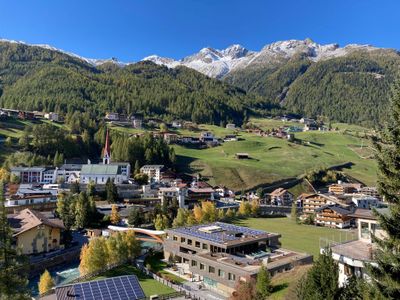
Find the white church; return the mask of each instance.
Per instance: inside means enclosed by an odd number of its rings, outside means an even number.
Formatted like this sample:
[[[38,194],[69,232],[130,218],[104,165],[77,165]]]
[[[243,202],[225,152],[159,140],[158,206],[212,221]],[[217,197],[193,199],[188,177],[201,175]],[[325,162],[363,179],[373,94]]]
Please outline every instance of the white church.
[[[131,170],[131,165],[127,162],[112,162],[111,156],[109,136],[109,132],[107,129],[105,145],[103,151],[103,163],[97,164],[88,164],[82,165],[80,176],[80,183],[87,184],[92,181],[96,184],[106,184],[107,180],[109,179],[113,180],[115,184],[121,184],[128,181],[130,176]]]

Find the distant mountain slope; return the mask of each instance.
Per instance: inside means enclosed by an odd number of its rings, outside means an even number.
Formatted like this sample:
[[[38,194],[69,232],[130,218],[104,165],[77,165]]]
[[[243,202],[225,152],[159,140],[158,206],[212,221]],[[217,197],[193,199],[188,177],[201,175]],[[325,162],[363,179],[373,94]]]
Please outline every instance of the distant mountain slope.
[[[6,107],[35,110],[58,111],[65,112],[77,110],[87,110],[94,111],[101,115],[108,111],[116,111],[129,113],[140,111],[150,115],[170,118],[180,118],[201,123],[219,124],[229,122],[234,122],[241,124],[246,113],[244,104],[248,102],[248,97],[244,91],[217,80],[205,76],[193,70],[183,67],[171,69],[148,62],[141,62],[121,67],[109,62],[96,67],[84,60],[55,50],[16,43],[0,42],[0,105]]]
[[[311,117],[322,115],[334,121],[360,124],[372,127],[385,121],[390,86],[399,74],[400,56],[396,50],[382,49],[367,45],[349,45],[341,48],[336,44],[320,45],[307,38],[303,41],[296,40],[282,41],[267,45],[259,51],[251,51],[239,45],[234,45],[222,50],[204,48],[197,53],[178,60],[153,55],[136,64],[124,64],[115,59],[105,60],[88,59],[44,45],[31,46],[15,42],[0,42],[0,96],[0,104],[4,105],[54,110],[87,109],[129,111],[142,110],[147,113],[172,118],[176,117],[217,124],[232,121],[240,123],[247,114],[245,107],[267,112],[274,107],[279,112],[296,113]]]

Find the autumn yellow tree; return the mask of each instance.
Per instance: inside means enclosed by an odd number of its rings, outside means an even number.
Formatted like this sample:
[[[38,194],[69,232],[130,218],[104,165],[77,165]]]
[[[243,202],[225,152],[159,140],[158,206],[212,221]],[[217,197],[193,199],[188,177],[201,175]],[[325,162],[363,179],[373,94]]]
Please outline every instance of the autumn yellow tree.
[[[241,216],[249,216],[251,213],[251,206],[249,202],[247,201],[241,201],[238,211],[238,214]]]
[[[112,207],[110,218],[111,223],[115,225],[120,223],[121,219],[120,214],[119,214],[117,205],[113,204]]]
[[[81,247],[80,258],[79,271],[81,276],[83,276],[87,274],[89,274],[90,270],[89,261],[89,244],[84,244],[82,248]]]
[[[203,201],[201,205],[201,207],[203,215],[202,222],[204,223],[209,222],[213,222],[217,220],[218,214],[216,207],[214,203],[210,201]]]
[[[252,200],[251,203],[251,214],[254,216],[258,216],[260,212],[260,205],[258,200]]]
[[[10,180],[10,173],[4,168],[0,168],[0,181],[7,182],[11,181]]]
[[[125,243],[127,250],[127,258],[128,260],[132,260],[137,257],[140,253],[141,249],[140,242],[136,239],[135,234],[133,231],[129,231],[127,232],[126,232],[124,237]]]
[[[43,274],[40,277],[40,279],[38,285],[39,290],[39,294],[42,295],[51,290],[55,285],[55,283],[48,270],[45,270]]]
[[[80,259],[81,259],[79,268],[81,276],[98,272],[105,269],[107,265],[109,260],[107,248],[106,241],[102,236],[98,238],[94,238],[90,240],[89,244],[82,247],[81,252]]]
[[[201,207],[197,205],[196,205],[193,210],[194,219],[195,219],[197,223],[201,223],[203,219],[203,212]]]

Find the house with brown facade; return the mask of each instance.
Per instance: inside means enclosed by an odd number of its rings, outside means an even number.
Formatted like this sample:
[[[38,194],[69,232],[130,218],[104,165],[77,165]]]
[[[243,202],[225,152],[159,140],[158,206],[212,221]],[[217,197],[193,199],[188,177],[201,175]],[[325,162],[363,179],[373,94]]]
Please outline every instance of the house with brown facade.
[[[352,211],[341,207],[338,205],[328,205],[319,208],[315,210],[316,214],[315,221],[316,225],[335,228],[341,228],[339,229],[350,227],[352,218],[351,215]]]

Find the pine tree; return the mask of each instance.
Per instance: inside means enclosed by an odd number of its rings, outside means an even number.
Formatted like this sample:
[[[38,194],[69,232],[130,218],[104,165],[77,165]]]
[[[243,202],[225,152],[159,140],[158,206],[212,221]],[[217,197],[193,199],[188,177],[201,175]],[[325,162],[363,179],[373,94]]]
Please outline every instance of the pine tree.
[[[140,164],[138,160],[135,161],[134,170],[134,175],[136,175],[140,173]]]
[[[260,269],[259,273],[257,274],[256,287],[256,293],[258,298],[256,299],[265,299],[269,296],[271,292],[271,288],[270,275],[268,271],[265,267],[266,266],[262,266]]]
[[[48,270],[45,270],[43,274],[40,277],[39,283],[38,284],[39,294],[41,295],[48,292],[49,291],[55,286],[55,283]]]
[[[84,228],[88,225],[90,209],[90,205],[89,200],[85,192],[81,192],[78,197],[75,208],[75,227],[78,228]]]
[[[106,197],[108,202],[111,203],[115,203],[118,199],[118,195],[117,188],[113,181],[109,178],[106,183]]]
[[[381,140],[374,138],[374,145],[376,150],[376,157],[378,164],[378,185],[380,194],[390,203],[389,210],[389,214],[381,214],[375,211],[378,217],[379,223],[381,227],[386,233],[386,238],[382,239],[374,237],[374,241],[378,244],[378,248],[374,256],[376,265],[368,265],[368,270],[373,279],[373,282],[379,293],[384,297],[390,299],[400,299],[400,193],[399,195],[400,187],[400,82],[397,82],[393,89],[391,100],[391,118],[385,130],[381,135]]]
[[[29,292],[27,288],[27,284],[28,282],[24,276],[27,266],[27,262],[26,257],[20,254],[12,245],[12,232],[8,222],[5,208],[3,190],[3,182],[0,182],[0,299],[10,299],[21,300],[30,299]]]
[[[306,299],[316,299],[336,300],[340,295],[340,290],[338,286],[338,279],[339,273],[337,265],[333,259],[331,250],[327,247],[314,263],[310,270],[305,274],[299,282],[297,288],[297,296],[299,300]]]

